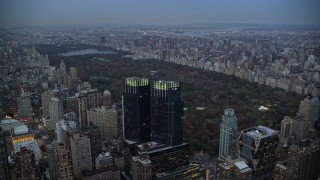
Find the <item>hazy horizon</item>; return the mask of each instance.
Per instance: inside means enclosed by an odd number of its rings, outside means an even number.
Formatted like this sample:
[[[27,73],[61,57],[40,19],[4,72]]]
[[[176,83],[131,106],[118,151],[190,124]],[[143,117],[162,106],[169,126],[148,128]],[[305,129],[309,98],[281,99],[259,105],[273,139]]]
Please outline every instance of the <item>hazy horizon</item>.
[[[159,1],[145,0],[136,0],[138,1],[128,0],[111,1],[103,0],[70,0],[66,1],[62,0],[49,1],[37,0],[17,0],[13,1],[0,2],[0,26],[51,25],[95,25],[104,24],[127,25],[174,25],[197,24],[262,24],[287,25],[309,25],[320,26],[320,13],[317,11],[320,6],[320,1],[316,0],[308,0],[304,1],[300,0],[226,0],[222,1],[212,0],[205,0],[193,1],[189,0],[181,1],[163,0]]]

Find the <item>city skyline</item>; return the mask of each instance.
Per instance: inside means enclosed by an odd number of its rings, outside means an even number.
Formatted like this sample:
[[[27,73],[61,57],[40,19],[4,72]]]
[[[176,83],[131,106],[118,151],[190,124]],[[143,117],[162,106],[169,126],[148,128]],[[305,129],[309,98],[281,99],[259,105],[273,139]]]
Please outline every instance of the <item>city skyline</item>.
[[[268,0],[252,1],[248,0],[234,1],[235,0],[219,1],[212,1],[206,0],[200,1],[191,1],[189,0],[181,2],[177,1],[172,2],[167,0],[161,1],[149,1],[145,0],[131,1],[126,0],[118,1],[104,1],[100,0],[88,1],[83,0],[73,1],[41,1],[37,0],[23,1],[18,1],[10,2],[2,2],[0,14],[0,25],[4,26],[35,25],[66,25],[89,24],[107,24],[130,25],[136,24],[147,25],[170,25],[216,23],[245,24],[268,24],[301,25],[320,25],[320,17],[317,8],[320,4],[320,2],[313,0],[306,1],[294,0]]]

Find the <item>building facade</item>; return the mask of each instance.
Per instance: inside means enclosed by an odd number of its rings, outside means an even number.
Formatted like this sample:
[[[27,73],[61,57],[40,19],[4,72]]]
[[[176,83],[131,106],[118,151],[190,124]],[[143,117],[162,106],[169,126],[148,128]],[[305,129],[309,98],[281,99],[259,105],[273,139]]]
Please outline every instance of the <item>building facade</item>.
[[[219,153],[219,157],[225,156],[228,155],[233,156],[237,154],[237,132],[238,128],[237,123],[237,119],[235,113],[233,109],[226,109],[222,118],[220,126],[220,134]]]
[[[71,164],[69,157],[69,151],[63,143],[59,143],[57,148],[56,150],[57,168],[57,179],[62,180],[72,180],[73,178]]]
[[[239,138],[240,156],[247,161],[249,166],[253,171],[252,175],[252,179],[262,179],[267,178],[272,176],[272,172],[276,164],[277,159],[276,158],[276,152],[278,144],[278,132],[274,130],[267,127],[261,126],[258,126],[250,128],[241,131],[240,140]]]
[[[101,136],[102,138],[107,140],[116,139],[119,137],[118,130],[119,126],[118,121],[118,114],[116,110],[114,109],[107,109],[106,107],[102,107],[100,108],[94,108],[90,110],[87,111],[87,117],[88,121],[99,127],[101,134]]]
[[[152,138],[151,136],[152,141],[153,141],[171,146],[178,145],[183,143],[183,126],[182,122],[183,110],[183,104],[181,100],[180,87],[180,83],[172,81],[155,81],[151,90],[151,130]]]
[[[79,178],[81,175],[81,171],[84,170],[92,170],[92,162],[91,153],[90,140],[89,138],[84,136],[80,137],[80,134],[78,133],[74,133],[70,138],[71,143],[71,147],[72,163],[74,176]]]
[[[63,118],[64,114],[62,101],[57,98],[51,98],[51,100],[49,102],[49,110],[50,118],[50,122],[49,124],[50,128],[55,129],[56,127],[56,123],[61,120],[63,120]]]
[[[151,126],[150,115],[150,84],[148,79],[132,77],[132,78],[124,78],[124,84],[122,100],[123,126],[124,124],[124,139],[136,142],[145,142],[150,140]]]
[[[287,175],[288,179],[295,180],[307,180],[316,179],[319,177],[320,167],[320,148],[319,143],[311,139],[306,139],[296,144],[292,145],[290,149],[289,148],[288,161],[288,171]]]

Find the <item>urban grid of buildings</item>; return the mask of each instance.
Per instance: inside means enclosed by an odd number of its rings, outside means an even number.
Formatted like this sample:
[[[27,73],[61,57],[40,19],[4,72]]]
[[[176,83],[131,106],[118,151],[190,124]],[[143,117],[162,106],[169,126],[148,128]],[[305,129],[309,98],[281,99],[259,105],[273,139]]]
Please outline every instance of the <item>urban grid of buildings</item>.
[[[34,180],[41,179],[65,180],[78,179],[88,180],[110,179],[115,180],[125,179],[142,180],[157,179],[166,180],[175,179],[260,180],[264,179],[287,180],[317,180],[320,176],[320,106],[319,99],[320,67],[319,58],[313,55],[319,43],[318,32],[310,31],[304,32],[294,31],[294,35],[300,35],[300,39],[293,38],[292,32],[287,33],[271,31],[254,32],[234,30],[226,32],[214,32],[207,36],[183,35],[184,31],[174,28],[170,30],[163,28],[144,31],[132,27],[127,30],[104,29],[94,32],[79,29],[77,33],[65,33],[59,30],[48,32],[44,30],[33,34],[32,38],[28,36],[6,37],[0,36],[0,100],[0,179]],[[123,77],[121,104],[112,103],[112,94],[107,90],[101,91],[93,88],[91,84],[80,79],[76,67],[67,67],[62,59],[58,68],[49,65],[49,56],[39,54],[35,48],[25,45],[38,43],[77,43],[104,46],[133,53],[132,59],[143,59],[148,58],[166,61],[211,71],[215,71],[239,77],[249,81],[294,92],[308,96],[301,101],[295,117],[284,116],[279,131],[260,125],[239,130],[236,109],[225,109],[221,118],[218,156],[213,158],[205,152],[192,152],[189,144],[184,141],[183,122],[183,102],[181,98],[181,83],[176,81],[156,80],[140,77]],[[25,34],[31,33],[26,29]]]

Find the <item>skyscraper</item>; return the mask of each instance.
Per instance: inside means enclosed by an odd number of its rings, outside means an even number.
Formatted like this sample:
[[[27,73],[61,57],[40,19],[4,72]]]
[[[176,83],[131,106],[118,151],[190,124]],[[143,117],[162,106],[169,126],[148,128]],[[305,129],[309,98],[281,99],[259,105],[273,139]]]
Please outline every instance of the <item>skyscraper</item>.
[[[57,98],[51,98],[50,102],[49,100],[49,105],[50,121],[50,128],[55,129],[56,127],[56,123],[61,120],[63,120],[63,114],[64,116],[63,110],[63,106],[62,101]]]
[[[114,109],[106,109],[106,107],[102,107],[100,108],[94,108],[90,110],[87,110],[87,117],[89,121],[98,126],[101,132],[101,137],[107,140],[116,139],[119,137],[118,134],[118,129],[119,125],[118,124],[118,120],[117,111]]]
[[[73,178],[72,174],[71,163],[69,159],[69,151],[63,143],[60,143],[57,148],[56,152],[57,166],[57,178],[60,180],[72,180]]]
[[[46,91],[42,93],[41,94],[41,98],[43,113],[41,113],[45,116],[49,116],[49,101],[52,100],[50,99],[54,97],[54,94],[47,91]]]
[[[135,142],[145,142],[150,140],[151,127],[150,124],[150,87],[149,80],[142,78],[133,77],[129,78],[124,78],[124,86],[122,100],[123,123],[124,125],[124,139]]]
[[[92,167],[95,168],[95,157],[101,153],[102,153],[102,146],[101,135],[100,131],[98,127],[91,124],[91,125],[84,128],[82,132],[82,136],[85,136],[89,138],[90,140],[91,155],[92,161]]]
[[[287,146],[291,144],[292,143],[294,139],[293,134],[293,119],[288,116],[285,116],[281,123],[281,129],[279,137],[279,144]]]
[[[252,179],[261,179],[271,177],[274,167],[276,163],[276,154],[275,154],[278,144],[278,132],[274,130],[267,127],[261,126],[244,129],[241,133],[239,141],[240,151],[240,156],[248,161],[248,165],[253,171],[252,175]]]
[[[155,81],[151,90],[151,132],[153,141],[171,146],[177,145],[183,143],[183,126],[182,122],[183,104],[180,97],[180,83],[173,81]]]
[[[13,171],[12,170],[14,179],[37,179],[36,165],[35,161],[35,157],[32,151],[27,149],[26,147],[21,147],[19,152],[15,153],[13,156],[14,161],[15,163],[15,167]]]
[[[220,134],[219,153],[219,157],[225,156],[229,155],[232,156],[236,154],[237,140],[237,119],[235,113],[233,109],[226,109],[224,110],[224,114],[222,117],[220,128]]]
[[[17,98],[17,103],[19,114],[20,117],[25,118],[31,118],[32,116],[32,107],[30,97],[27,93],[22,93],[20,97]]]
[[[100,92],[96,89],[92,89],[87,92],[87,109],[95,108],[100,107],[101,107],[103,102],[102,101],[102,97],[101,92]]]
[[[70,67],[70,73],[71,79],[77,79],[78,78],[77,75],[77,69],[74,67]]]
[[[297,180],[314,180],[318,179],[320,168],[320,148],[319,143],[311,139],[306,139],[296,144],[291,146],[289,150],[288,159],[288,170],[287,175],[288,179]]]
[[[84,170],[92,170],[92,162],[91,153],[90,140],[88,137],[84,136],[80,137],[80,134],[78,133],[74,133],[70,138],[71,143],[71,147],[72,161],[73,170],[75,177],[80,177],[81,175],[81,171]]]
[[[87,118],[87,96],[84,94],[80,94],[78,97],[78,118],[80,126],[80,129],[82,129],[88,125]]]

